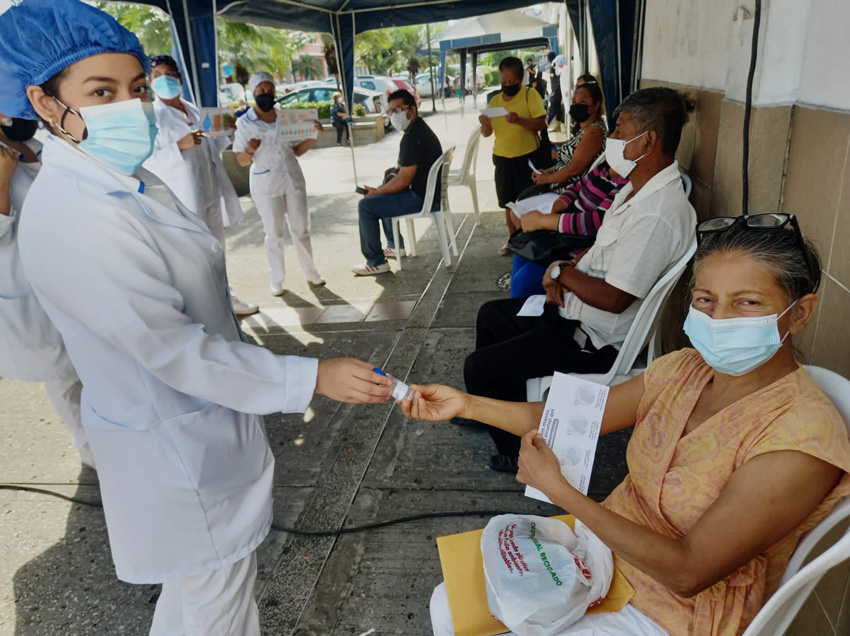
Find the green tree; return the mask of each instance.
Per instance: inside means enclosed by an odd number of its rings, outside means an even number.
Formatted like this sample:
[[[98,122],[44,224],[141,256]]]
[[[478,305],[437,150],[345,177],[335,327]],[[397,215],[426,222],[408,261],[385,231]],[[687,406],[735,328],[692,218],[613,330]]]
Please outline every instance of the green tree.
[[[321,79],[323,75],[323,68],[318,57],[307,55],[302,55],[297,58],[292,60],[291,69],[293,75],[301,75],[305,80],[316,79]]]
[[[409,75],[411,84],[415,84],[415,77],[422,66],[418,57],[420,49],[427,46],[427,42],[423,32],[423,27],[418,26],[408,26],[392,29],[393,48]]]
[[[371,73],[382,74],[386,69],[391,67],[394,60],[394,54],[392,50],[393,40],[388,29],[365,31],[355,37],[355,54],[363,65],[367,67]]]
[[[323,53],[329,73],[335,78],[336,82],[337,90],[340,90],[341,85],[340,72],[336,50],[335,43],[332,36],[328,34],[322,34],[321,36],[323,47]]]
[[[108,2],[98,2],[95,6],[116,18],[119,23],[137,36],[145,52],[150,55],[155,55],[167,53],[173,49],[173,43],[169,16],[159,9],[137,5]]]

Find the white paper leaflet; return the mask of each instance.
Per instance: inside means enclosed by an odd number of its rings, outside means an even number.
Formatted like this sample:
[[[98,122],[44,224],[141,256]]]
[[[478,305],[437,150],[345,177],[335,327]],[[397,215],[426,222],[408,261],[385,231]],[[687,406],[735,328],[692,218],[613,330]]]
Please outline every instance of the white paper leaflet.
[[[520,218],[530,211],[535,210],[539,211],[544,214],[551,214],[553,206],[560,196],[555,193],[544,193],[537,195],[515,202],[508,203],[506,207],[512,210],[515,215]]]
[[[507,115],[509,111],[503,107],[496,107],[494,108],[489,108],[483,109],[479,112],[484,115],[491,118],[498,117],[503,117]]]
[[[318,120],[318,113],[317,109],[284,109],[279,111],[278,120],[279,135],[290,141],[302,141],[306,139],[315,139],[319,136],[315,125]]]
[[[200,130],[208,137],[215,137],[228,136],[232,134],[231,126],[235,125],[236,119],[232,110],[225,108],[200,108]]]
[[[560,461],[562,473],[569,483],[583,494],[587,494],[603,416],[609,392],[609,387],[561,373],[555,373],[538,430]],[[526,487],[525,496],[551,503],[543,493],[531,487]]]
[[[534,295],[527,298],[527,299],[520,310],[517,314],[518,317],[538,317],[543,315],[546,302],[546,295]]]

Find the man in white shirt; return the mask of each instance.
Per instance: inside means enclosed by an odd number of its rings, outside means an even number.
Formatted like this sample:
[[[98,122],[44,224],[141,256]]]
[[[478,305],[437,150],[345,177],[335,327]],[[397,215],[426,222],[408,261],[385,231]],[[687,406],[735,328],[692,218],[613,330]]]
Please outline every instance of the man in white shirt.
[[[675,154],[693,102],[674,89],[652,88],[633,92],[617,109],[617,124],[606,147],[606,160],[616,171],[629,179],[629,183],[618,193],[591,248],[576,260],[552,263],[544,275],[548,303],[542,317],[517,317],[525,298],[490,301],[478,313],[476,351],[467,358],[464,371],[468,393],[520,402],[526,397],[526,379],[561,373],[605,373],[612,365],[641,303],[658,279],[686,254],[694,235],[696,215],[683,190]],[[500,454],[491,457],[491,469],[516,473],[520,439],[497,429],[488,428]]]

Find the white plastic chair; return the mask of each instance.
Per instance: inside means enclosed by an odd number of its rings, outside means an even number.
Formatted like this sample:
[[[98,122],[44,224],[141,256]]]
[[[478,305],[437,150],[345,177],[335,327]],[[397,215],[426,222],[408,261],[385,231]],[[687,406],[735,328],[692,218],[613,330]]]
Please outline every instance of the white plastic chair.
[[[686,196],[689,199],[692,189],[692,181],[689,175],[685,173],[680,173],[681,178]]]
[[[697,248],[695,239],[684,256],[659,279],[641,303],[637,313],[614,363],[609,371],[603,374],[572,374],[589,381],[611,386],[624,382],[645,370],[645,366],[635,367],[636,360],[643,350],[647,348],[646,365],[650,364],[656,356],[660,347],[658,336],[658,324],[662,308]],[[541,401],[552,382],[552,376],[527,380],[527,401],[532,402]]]
[[[416,213],[396,217],[392,217],[394,244],[397,248],[401,245],[399,234],[400,221],[405,220],[408,238],[407,253],[411,256],[417,256],[417,245],[413,220],[419,218],[432,218],[436,228],[444,262],[447,267],[452,265],[449,243],[454,256],[458,256],[453,224],[449,210],[447,193],[449,168],[452,160],[454,146],[447,148],[431,167],[428,175],[427,186],[422,210]],[[440,199],[440,205],[438,210],[431,212],[436,189],[437,179],[442,172]],[[402,271],[402,258],[397,258],[398,270]]]
[[[476,170],[477,158],[481,135],[481,128],[479,124],[475,128],[469,138],[460,170],[449,172],[449,186],[463,186],[469,188],[472,198],[474,211],[476,218],[476,223],[480,222],[480,215],[477,192]]]
[[[742,636],[775,636],[784,634],[806,600],[827,571],[850,558],[850,526],[837,542],[805,566],[800,568],[817,544],[841,522],[850,517],[850,498],[845,498],[815,527],[802,537],[789,562],[777,591],[762,608]],[[819,367],[806,367],[808,372],[835,405],[850,430],[850,381],[835,373]]]

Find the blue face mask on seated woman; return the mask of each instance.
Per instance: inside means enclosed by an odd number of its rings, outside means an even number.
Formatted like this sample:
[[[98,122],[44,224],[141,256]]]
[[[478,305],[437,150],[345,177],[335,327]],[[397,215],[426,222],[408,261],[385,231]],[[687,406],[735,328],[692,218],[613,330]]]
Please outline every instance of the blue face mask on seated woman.
[[[795,301],[779,315],[775,314],[764,316],[723,319],[715,319],[691,306],[684,325],[684,329],[694,347],[701,355],[706,363],[720,373],[732,376],[741,376],[764,364],[774,356],[790,333],[780,337],[777,321],[795,305]]]

